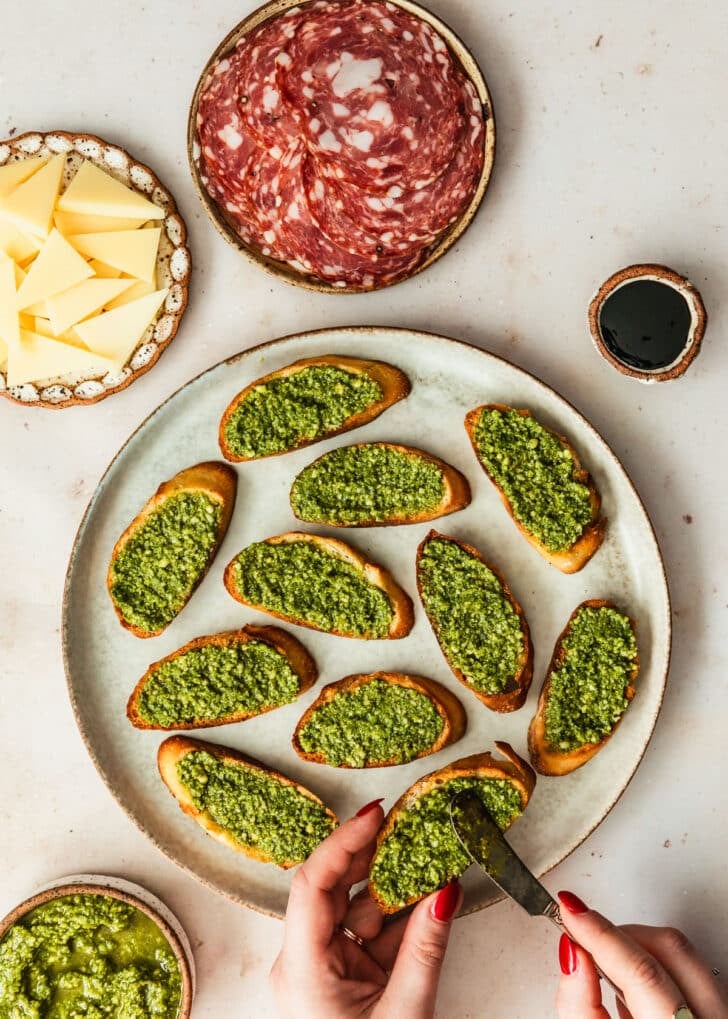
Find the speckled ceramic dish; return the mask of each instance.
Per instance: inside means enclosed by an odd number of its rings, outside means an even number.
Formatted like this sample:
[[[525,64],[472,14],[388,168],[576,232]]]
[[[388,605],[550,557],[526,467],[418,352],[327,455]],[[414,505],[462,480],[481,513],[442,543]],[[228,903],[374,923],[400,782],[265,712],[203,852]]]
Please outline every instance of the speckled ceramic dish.
[[[647,513],[619,461],[584,417],[546,385],[506,361],[465,344],[428,334],[377,327],[327,330],[289,337],[252,349],[207,371],[162,404],[121,449],[100,483],[80,527],[68,571],[64,600],[63,637],[69,689],[81,734],[98,769],[123,808],[160,849],[206,884],[242,903],[279,917],[284,912],[291,876],[273,866],[256,863],[216,843],[183,814],[157,775],[156,753],[163,734],[135,731],[125,718],[126,699],[148,665],[195,637],[268,619],[235,603],[222,586],[224,566],[246,544],[297,527],[288,504],[289,486],[301,468],[327,450],[353,440],[386,440],[422,447],[462,470],[473,487],[472,504],[443,521],[440,530],[476,545],[504,573],[529,622],[535,650],[534,682],[526,706],[510,715],[492,714],[449,671],[416,596],[415,552],[431,525],[365,529],[345,537],[372,559],[386,566],[415,600],[416,623],[408,638],[396,641],[354,641],[287,625],[314,655],[320,671],[320,681],[297,702],[241,724],[223,726],[199,735],[241,750],[290,775],[319,795],[344,819],[374,796],[384,796],[386,808],[417,778],[464,755],[492,748],[494,739],[507,740],[525,757],[528,727],[555,641],[574,608],[586,598],[611,598],[637,621],[641,668],[636,696],[614,738],[591,763],[563,779],[539,778],[529,809],[511,831],[514,846],[534,872],[542,875],[577,847],[608,813],[634,774],[651,736],[663,697],[670,652],[670,605],[662,560]],[[283,456],[239,465],[238,505],[218,558],[187,607],[160,637],[141,642],[119,626],[104,583],[113,543],[159,483],[190,463],[218,458],[217,426],[228,401],[251,381],[301,358],[331,353],[385,360],[402,368],[412,380],[412,394],[362,429]],[[600,488],[609,525],[604,544],[581,572],[568,577],[549,565],[520,535],[473,455],[462,421],[468,409],[489,401],[530,408],[546,424],[569,437]],[[431,757],[398,767],[362,771],[338,770],[301,761],[290,745],[296,723],[324,685],[349,674],[388,670],[431,676],[447,686],[465,703],[469,726],[463,740]],[[466,877],[466,911],[481,908],[498,897],[473,870]]]
[[[226,240],[248,258],[272,274],[292,284],[319,292],[336,294],[361,292],[364,288],[352,286],[340,286],[295,270],[291,265],[266,256],[243,240],[226,217],[224,211],[206,190],[200,175],[199,162],[200,149],[197,133],[197,115],[200,96],[209,72],[218,59],[234,47],[240,39],[265,21],[298,6],[302,0],[270,0],[242,20],[219,44],[203,68],[192,99],[188,122],[188,157],[194,185],[207,214],[216,228]],[[470,202],[456,222],[448,228],[427,253],[425,258],[412,272],[388,285],[403,281],[425,270],[445,254],[458,240],[473,220],[484,196],[492,173],[495,155],[495,122],[491,97],[485,80],[476,59],[461,39],[441,20],[425,8],[409,0],[392,0],[396,5],[420,18],[432,26],[447,44],[452,54],[472,83],[482,105],[485,127],[484,142],[484,164],[477,186]]]
[[[117,375],[79,374],[8,388],[6,373],[0,370],[0,395],[19,403],[56,409],[94,403],[125,388],[152,368],[175,335],[187,305],[191,262],[185,224],[176,207],[175,201],[150,168],[134,160],[126,151],[93,135],[54,131],[45,133],[30,132],[0,142],[0,165],[42,155],[67,154],[63,188],[68,185],[84,159],[89,161],[165,210],[156,265],[158,287],[169,289],[169,293],[154,322],[150,325],[121,372]]]
[[[179,1010],[177,1019],[189,1019],[195,991],[195,966],[190,942],[178,919],[165,904],[145,888],[121,878],[102,875],[73,874],[51,882],[20,903],[0,920],[0,941],[11,927],[34,909],[54,899],[72,895],[99,895],[120,900],[136,908],[153,920],[168,942],[178,963],[181,977],[181,994]]]

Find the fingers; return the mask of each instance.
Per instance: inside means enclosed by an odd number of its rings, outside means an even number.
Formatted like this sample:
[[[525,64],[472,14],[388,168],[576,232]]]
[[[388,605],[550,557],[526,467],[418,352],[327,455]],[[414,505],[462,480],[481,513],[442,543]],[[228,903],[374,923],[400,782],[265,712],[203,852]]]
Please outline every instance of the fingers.
[[[562,974],[557,993],[557,1010],[559,1019],[609,1019],[609,1014],[603,1005],[600,979],[590,955],[575,944],[567,934],[563,934],[559,943],[559,961]]]
[[[625,925],[621,929],[655,957],[672,976],[682,990],[684,998],[698,1016],[714,1016],[718,1019],[728,1019],[728,994],[715,977],[707,963],[699,956],[689,940],[681,931],[673,928],[636,925]]]
[[[434,1013],[436,995],[451,928],[451,921],[462,903],[462,889],[455,880],[439,892],[429,896],[417,905],[409,917],[386,991],[382,998],[383,1014],[410,1016],[420,1019],[431,1019]]]
[[[564,920],[572,937],[591,955],[598,966],[622,991],[629,1010],[636,1015],[662,1015],[671,1016],[684,999],[683,994],[665,968],[636,941],[623,931],[615,927],[604,917],[588,908],[570,893],[559,893],[559,898],[565,910]]]
[[[383,915],[365,888],[351,899],[348,910],[341,923],[367,942],[377,938],[381,931],[384,923]]]
[[[364,813],[345,822],[320,844],[294,875],[286,913],[285,945],[295,954],[323,951],[328,945],[338,924],[346,912],[349,887],[366,876],[370,859],[374,850],[375,838],[383,818],[381,807],[377,804]]]

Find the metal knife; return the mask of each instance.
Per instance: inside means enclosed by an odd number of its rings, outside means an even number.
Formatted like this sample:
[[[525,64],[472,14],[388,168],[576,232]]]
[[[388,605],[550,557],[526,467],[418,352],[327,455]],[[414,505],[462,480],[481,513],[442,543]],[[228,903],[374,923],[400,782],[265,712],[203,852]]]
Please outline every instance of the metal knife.
[[[527,868],[505,839],[501,831],[488,812],[480,796],[473,790],[466,789],[456,794],[450,802],[450,818],[456,835],[468,856],[484,870],[495,884],[531,916],[543,916],[550,920],[561,930],[565,930],[558,904],[546,889]],[[620,1001],[625,1002],[621,992],[597,967],[600,976],[612,989]]]

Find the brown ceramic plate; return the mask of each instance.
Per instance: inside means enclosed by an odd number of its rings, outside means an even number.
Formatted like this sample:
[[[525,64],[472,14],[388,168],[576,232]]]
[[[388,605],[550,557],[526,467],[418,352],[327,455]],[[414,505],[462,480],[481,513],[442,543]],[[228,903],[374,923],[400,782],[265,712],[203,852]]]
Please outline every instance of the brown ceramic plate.
[[[207,75],[218,59],[234,47],[240,39],[266,20],[277,16],[300,4],[300,0],[270,0],[241,21],[219,44],[203,68],[192,99],[188,121],[188,157],[194,184],[200,199],[212,223],[227,241],[252,261],[279,278],[298,286],[324,293],[359,293],[381,288],[342,287],[297,271],[292,266],[269,257],[243,241],[218,204],[206,191],[199,170],[199,146],[196,127],[199,99]],[[453,56],[473,85],[482,105],[485,123],[484,146],[484,164],[477,187],[469,204],[460,217],[440,238],[429,251],[423,261],[412,272],[388,285],[403,281],[425,270],[445,254],[459,239],[475,217],[491,177],[495,154],[495,123],[491,98],[486,82],[475,58],[462,40],[441,20],[425,8],[409,0],[390,0],[396,5],[422,19],[434,28],[447,44]]]

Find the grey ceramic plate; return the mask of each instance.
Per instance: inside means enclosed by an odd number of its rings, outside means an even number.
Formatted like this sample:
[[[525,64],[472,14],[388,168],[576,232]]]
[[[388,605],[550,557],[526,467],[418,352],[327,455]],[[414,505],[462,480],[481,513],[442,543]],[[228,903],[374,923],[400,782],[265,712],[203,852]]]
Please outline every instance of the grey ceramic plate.
[[[575,606],[586,598],[611,598],[637,620],[641,667],[637,695],[614,739],[584,768],[564,778],[540,778],[526,814],[511,831],[514,847],[537,874],[547,871],[579,845],[611,809],[637,768],[654,728],[663,695],[670,654],[669,597],[660,553],[645,509],[617,458],[587,421],[549,387],[509,363],[470,346],[432,335],[385,328],[327,330],[286,338],[246,352],[205,372],[161,405],[121,449],[99,485],[79,530],[67,576],[63,628],[68,684],[79,727],[97,768],[122,807],[159,848],[200,880],[237,901],[277,916],[284,912],[291,874],[243,857],[214,842],[185,817],[158,777],[155,755],[163,734],[135,731],[125,719],[125,700],[146,667],[193,637],[267,619],[234,603],[222,585],[223,566],[247,543],[297,527],[288,504],[288,490],[295,473],[327,449],[356,439],[389,440],[421,446],[460,468],[472,483],[474,501],[467,509],[438,522],[439,529],[473,543],[503,570],[530,623],[535,650],[535,681],[525,708],[508,716],[491,713],[451,675],[419,604],[412,635],[396,642],[354,641],[289,626],[315,656],[322,678],[299,702],[243,723],[200,732],[201,737],[246,751],[314,789],[343,819],[374,796],[385,796],[387,807],[418,777],[461,756],[491,748],[494,739],[508,740],[525,757],[528,725],[555,640]],[[191,602],[162,636],[140,641],[119,626],[106,591],[105,574],[114,541],[163,479],[198,461],[219,458],[216,427],[229,399],[255,378],[300,358],[333,352],[386,360],[405,370],[414,385],[411,396],[359,431],[286,456],[240,465],[238,503],[232,524],[215,563]],[[462,422],[466,411],[485,401],[525,407],[572,441],[600,489],[609,526],[605,543],[582,572],[568,577],[547,564],[520,535],[473,456]],[[300,761],[289,745],[295,722],[324,685],[349,673],[388,669],[429,675],[452,687],[468,709],[468,731],[461,741],[430,758],[393,768],[345,772]],[[431,525],[346,531],[344,538],[390,569],[415,600],[414,550]],[[466,910],[481,908],[498,898],[477,874],[466,876]]]

